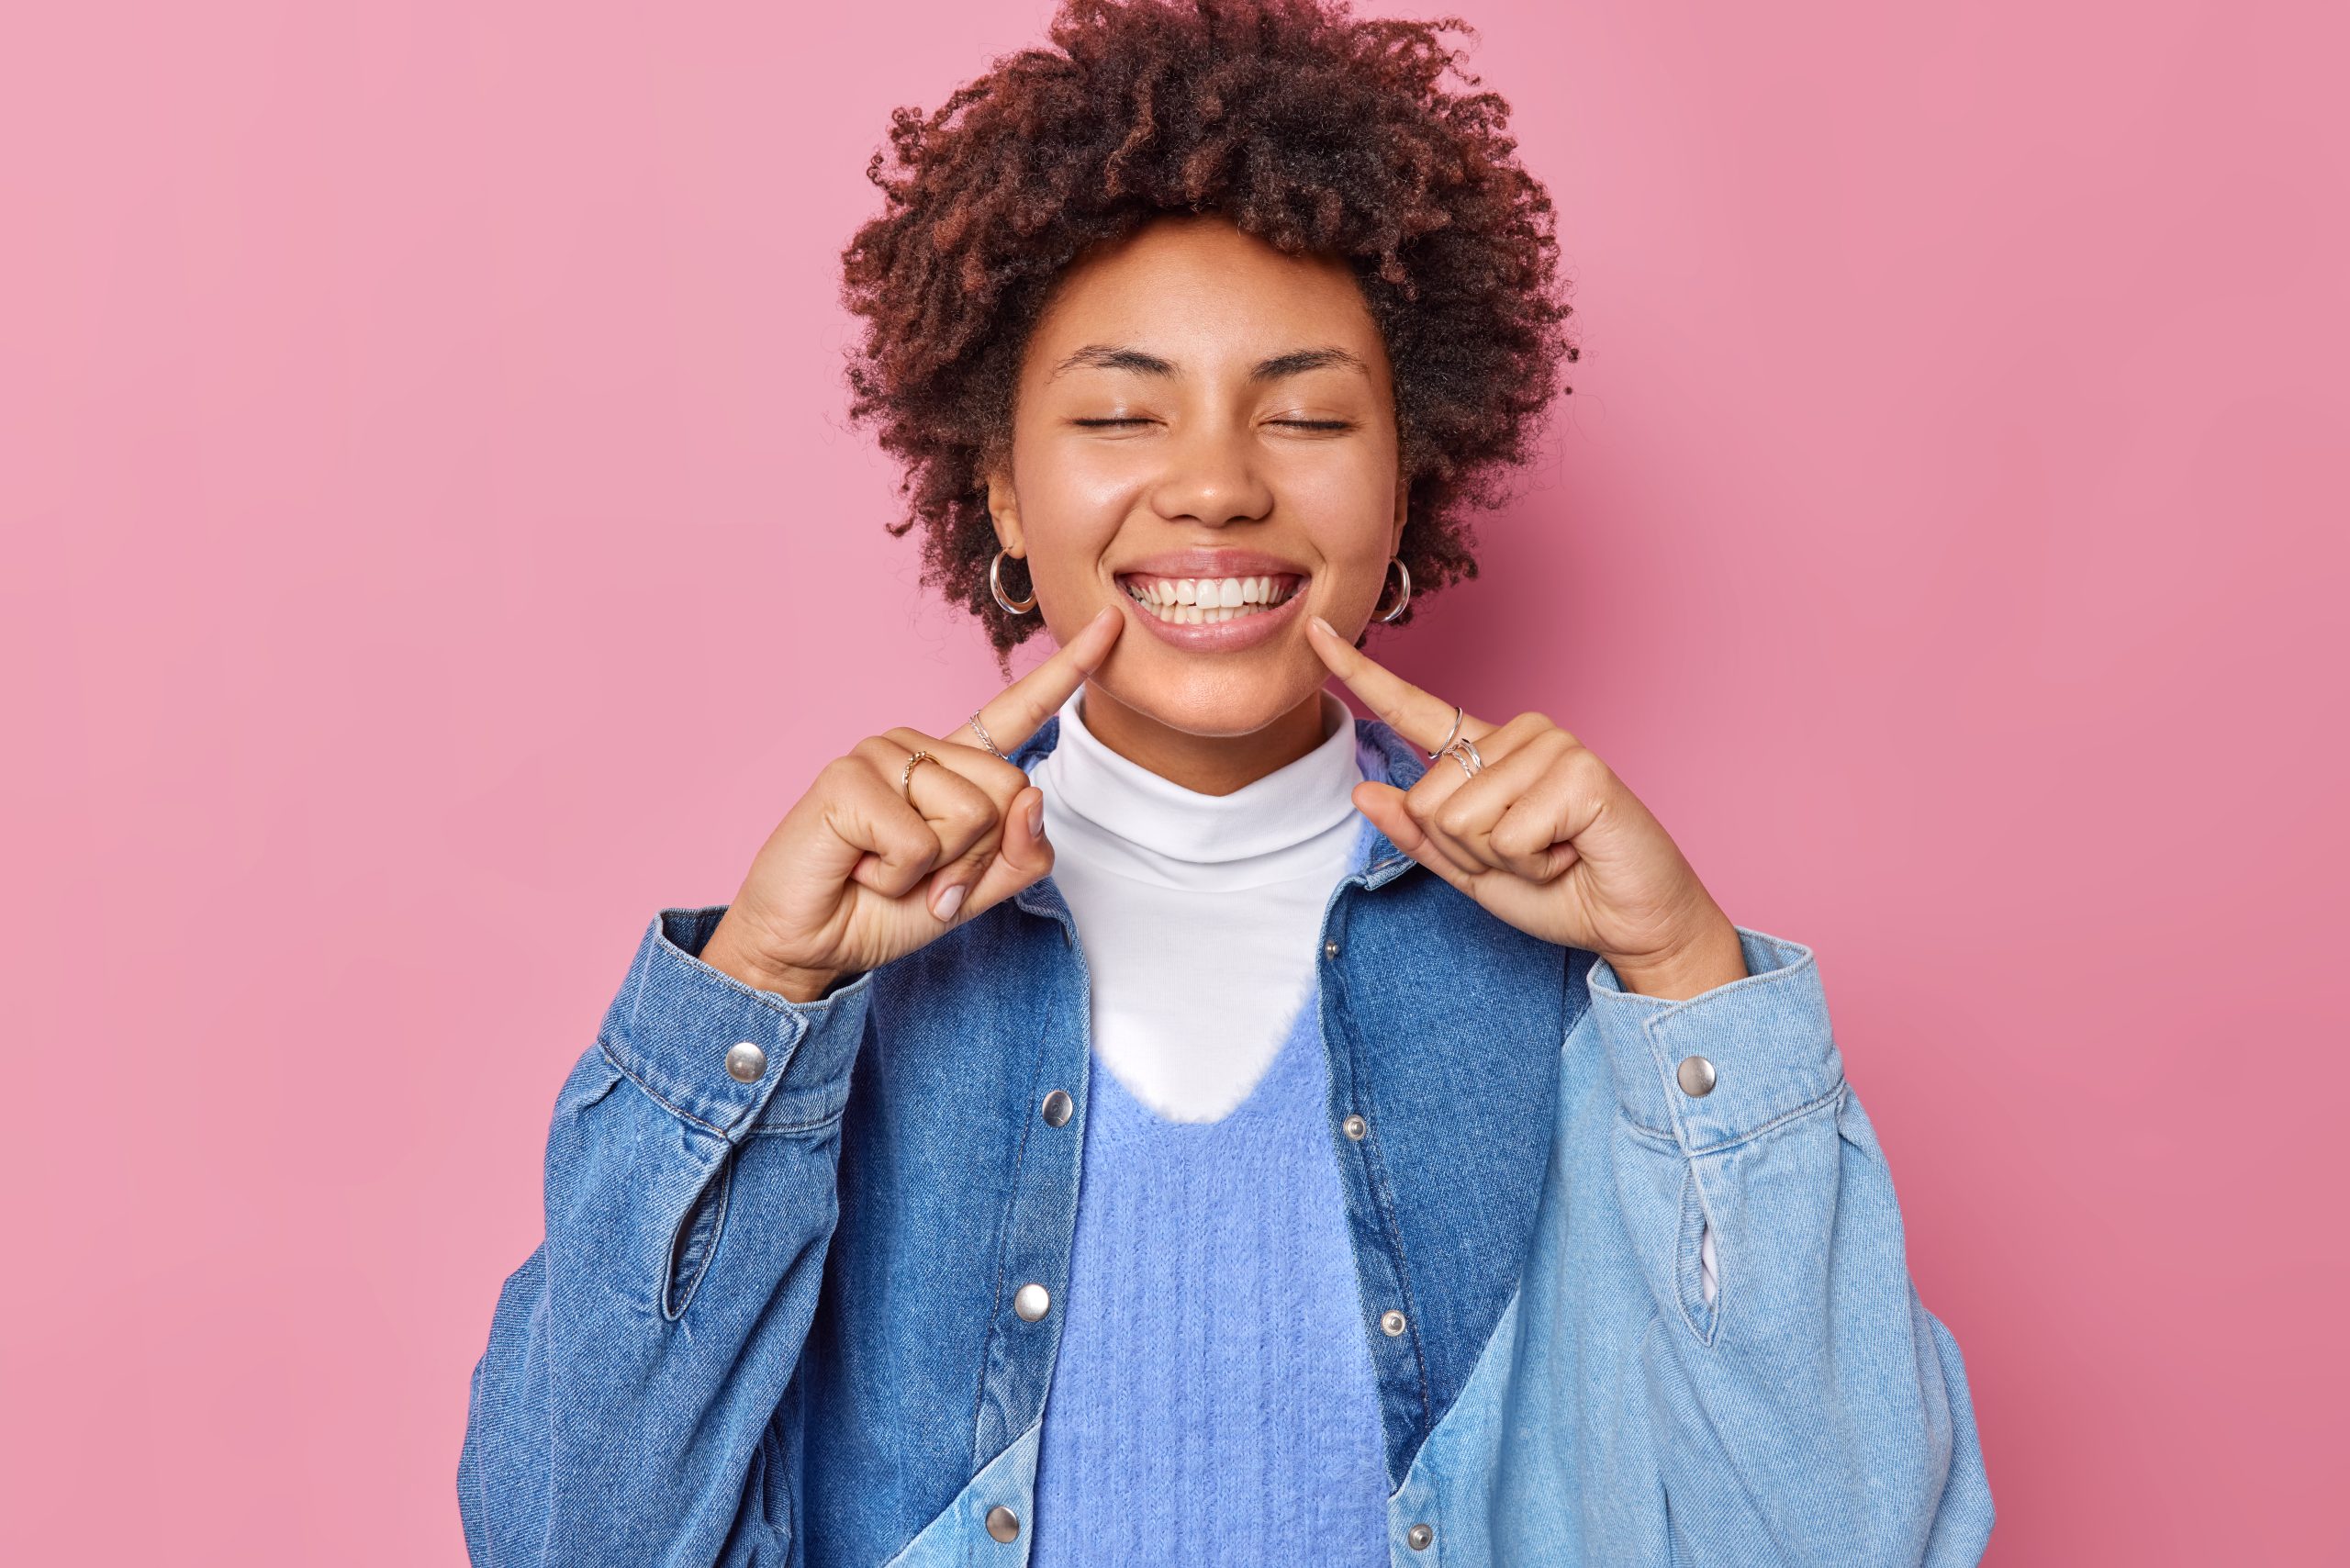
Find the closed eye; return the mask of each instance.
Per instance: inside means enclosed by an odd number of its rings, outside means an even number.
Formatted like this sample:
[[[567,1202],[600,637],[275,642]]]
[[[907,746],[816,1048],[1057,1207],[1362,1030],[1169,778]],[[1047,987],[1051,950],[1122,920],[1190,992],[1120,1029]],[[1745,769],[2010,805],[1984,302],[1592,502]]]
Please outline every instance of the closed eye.
[[[1285,420],[1267,421],[1271,425],[1286,428],[1320,431],[1344,431],[1355,428],[1350,420]],[[1144,417],[1091,417],[1088,418],[1074,418],[1069,422],[1081,428],[1112,428],[1154,422]]]

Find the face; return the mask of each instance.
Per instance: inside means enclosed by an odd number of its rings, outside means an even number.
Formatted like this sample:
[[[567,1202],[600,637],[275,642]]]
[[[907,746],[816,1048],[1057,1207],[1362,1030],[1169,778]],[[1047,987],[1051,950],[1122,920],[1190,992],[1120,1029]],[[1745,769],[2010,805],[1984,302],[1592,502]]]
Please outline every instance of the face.
[[[1315,613],[1352,638],[1378,603],[1405,516],[1390,369],[1382,338],[1348,268],[1334,259],[1286,255],[1214,216],[1160,218],[1116,246],[1079,261],[1061,279],[1025,350],[1017,391],[1010,471],[990,479],[990,501],[1001,543],[1028,563],[1040,613],[1064,642],[1106,602],[1130,620],[1091,684],[1145,720],[1200,738],[1251,734],[1295,712],[1321,689],[1327,672],[1305,640],[1305,620]]]

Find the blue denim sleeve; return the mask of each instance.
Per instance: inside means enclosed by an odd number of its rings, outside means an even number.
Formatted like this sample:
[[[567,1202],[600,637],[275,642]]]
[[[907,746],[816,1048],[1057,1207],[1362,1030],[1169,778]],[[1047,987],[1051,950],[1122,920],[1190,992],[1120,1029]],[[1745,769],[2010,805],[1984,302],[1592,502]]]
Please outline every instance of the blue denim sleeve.
[[[618,996],[557,1096],[545,1150],[543,1241],[504,1283],[473,1383],[457,1480],[464,1538],[476,1568],[781,1562],[789,1557],[796,1462],[777,1415],[813,1314],[836,1211],[837,1131],[867,1018],[869,973],[806,1005],[744,985],[697,958],[725,909],[661,910],[647,928]]]
[[[1973,1564],[1982,1556],[1994,1516],[1960,1350],[1947,1328],[1924,1309],[1907,1270],[1901,1222],[1887,1167],[1867,1117],[1844,1078],[1813,955],[1807,947],[1740,928],[1749,976],[1682,1002],[1628,993],[1604,959],[1591,972],[1592,1016],[1612,1067],[1622,1114],[1612,1164],[1628,1231],[1658,1308],[1640,1343],[1639,1388],[1650,1430],[1628,1450],[1653,1453],[1677,1564]],[[1718,1279],[1708,1301],[1698,1258],[1709,1230]]]

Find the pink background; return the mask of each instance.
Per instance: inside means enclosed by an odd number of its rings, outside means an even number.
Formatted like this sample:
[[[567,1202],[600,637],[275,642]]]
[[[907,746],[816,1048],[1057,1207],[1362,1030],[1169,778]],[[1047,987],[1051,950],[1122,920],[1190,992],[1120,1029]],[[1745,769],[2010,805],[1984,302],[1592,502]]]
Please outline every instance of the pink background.
[[[828,7],[223,4],[17,7],[0,51],[0,660],[7,683],[7,1131],[0,1557],[17,1563],[461,1563],[453,1477],[470,1374],[501,1279],[535,1245],[546,1117],[654,910],[723,899],[820,760],[889,722],[950,726],[996,682],[978,633],[918,593],[884,458],[844,425],[836,252],[878,198],[862,175],[894,105],[926,104],[1043,28],[1046,2]],[[1968,1354],[2009,1565],[2344,1561],[2344,1097],[2342,569],[2345,201],[2337,20],[2228,5],[1475,3],[1483,68],[1558,199],[1586,353],[1562,420],[1521,502],[1484,526],[1486,574],[1374,652],[1491,716],[1539,706],[1588,738],[1660,812],[1737,919],[1817,946],[1853,1077],[1891,1150],[1920,1288]]]

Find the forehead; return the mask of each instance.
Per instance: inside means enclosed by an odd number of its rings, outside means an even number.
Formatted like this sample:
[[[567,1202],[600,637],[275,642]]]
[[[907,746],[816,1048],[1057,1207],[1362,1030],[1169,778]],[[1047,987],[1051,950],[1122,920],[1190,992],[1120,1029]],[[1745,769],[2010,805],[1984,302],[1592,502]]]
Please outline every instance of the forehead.
[[[1029,374],[1045,375],[1070,349],[1096,342],[1127,343],[1175,361],[1186,370],[1219,371],[1309,342],[1350,348],[1379,374],[1386,367],[1381,335],[1349,267],[1335,258],[1311,254],[1289,255],[1218,217],[1159,218],[1126,239],[1080,258],[1062,274],[1030,342]]]

